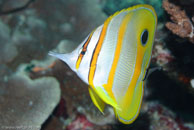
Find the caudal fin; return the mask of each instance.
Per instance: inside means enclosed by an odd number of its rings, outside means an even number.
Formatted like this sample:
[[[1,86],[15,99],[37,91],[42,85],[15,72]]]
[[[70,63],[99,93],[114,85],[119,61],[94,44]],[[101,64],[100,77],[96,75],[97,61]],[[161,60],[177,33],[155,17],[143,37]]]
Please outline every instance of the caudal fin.
[[[66,62],[65,58],[66,59],[67,58],[66,54],[57,53],[55,52],[49,51],[48,55],[55,57]]]
[[[75,67],[76,59],[77,58],[74,54],[73,56],[73,53],[61,54],[63,53],[58,53],[50,51],[49,51],[48,55],[55,57],[63,61],[67,64],[68,64],[69,67],[74,71],[75,71]]]

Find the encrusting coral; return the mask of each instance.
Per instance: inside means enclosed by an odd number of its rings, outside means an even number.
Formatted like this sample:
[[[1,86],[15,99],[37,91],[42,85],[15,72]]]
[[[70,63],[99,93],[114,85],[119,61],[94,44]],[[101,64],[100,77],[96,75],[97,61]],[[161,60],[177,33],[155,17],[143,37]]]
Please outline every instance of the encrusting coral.
[[[12,75],[2,82],[0,82],[0,129],[19,129],[23,130],[30,129],[37,130],[41,128],[41,126],[49,116],[52,112],[58,103],[60,98],[60,90],[58,81],[54,78],[50,77],[47,77],[39,78],[35,80],[31,80],[25,73],[24,69],[25,65],[22,65],[15,74]]]
[[[159,43],[155,44],[155,45],[153,49],[152,58],[152,62],[157,64],[159,66],[163,67],[163,70],[167,70],[168,69],[165,65],[170,63],[173,59],[174,58],[169,50],[167,48],[166,49],[162,43]]]
[[[186,14],[185,11],[180,9],[181,8],[171,3],[167,0],[164,0],[163,3],[163,7],[167,12],[167,13],[171,15],[171,17],[170,17],[172,21],[173,22],[168,22],[166,23],[166,27],[175,34],[183,38],[188,38],[190,42],[194,43],[194,27],[192,22],[194,22],[194,18],[192,18],[192,21],[189,18]]]
[[[185,122],[173,112],[169,109],[163,105],[153,101],[151,102],[145,102],[143,106],[143,111],[147,113],[149,117],[150,121],[150,124],[149,129],[152,130],[192,130],[194,127],[194,125],[191,123],[187,123]]]
[[[1,38],[0,43],[0,56],[1,54],[0,60],[0,64],[5,64],[12,61],[17,55],[18,53],[17,49],[15,45],[13,45],[13,41],[9,40],[11,39],[11,34],[10,36],[11,31],[10,27],[0,19],[0,40]],[[9,51],[10,50],[12,51]]]

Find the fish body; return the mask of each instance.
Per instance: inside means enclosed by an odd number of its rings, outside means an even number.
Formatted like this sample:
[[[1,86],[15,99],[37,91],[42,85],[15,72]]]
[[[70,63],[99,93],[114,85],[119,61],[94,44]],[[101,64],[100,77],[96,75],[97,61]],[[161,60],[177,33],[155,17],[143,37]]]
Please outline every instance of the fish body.
[[[62,54],[51,52],[49,54],[62,60],[67,63],[72,70],[87,84],[89,85],[88,89],[92,100],[96,107],[103,113],[106,104],[111,105],[114,109],[115,114],[119,121],[125,124],[129,124],[133,122],[137,117],[139,113],[141,105],[144,89],[144,82],[145,74],[150,62],[154,37],[155,32],[157,23],[157,17],[155,11],[151,6],[147,5],[137,5],[127,9],[117,12],[106,20],[104,24],[93,30],[87,37],[73,52],[66,54]]]

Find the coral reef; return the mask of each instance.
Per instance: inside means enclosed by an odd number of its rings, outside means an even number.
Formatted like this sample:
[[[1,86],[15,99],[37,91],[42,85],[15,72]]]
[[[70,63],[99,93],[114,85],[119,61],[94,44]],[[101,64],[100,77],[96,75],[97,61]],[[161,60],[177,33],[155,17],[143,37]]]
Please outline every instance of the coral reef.
[[[194,36],[193,29],[194,21],[193,0],[186,1],[182,0],[163,0],[163,6],[168,15],[164,15],[164,11],[162,8],[162,1],[158,0],[150,0],[152,1],[142,0],[135,1],[127,0],[84,0],[80,1],[74,0],[45,0],[41,1],[37,0],[0,0],[0,55],[0,129],[23,129],[59,130],[70,129],[68,130],[81,129],[106,130],[129,129],[135,130],[139,129],[148,130],[169,130],[173,129],[190,130],[194,130],[194,106],[193,102],[194,98],[194,72],[193,68],[194,64],[193,59],[194,44],[187,43],[194,43]],[[157,70],[150,74],[146,81],[144,98],[139,116],[133,124],[129,125],[124,125],[116,121],[112,108],[107,105],[104,115],[95,107],[90,98],[88,91],[88,86],[80,80],[76,74],[70,70],[66,64],[47,55],[50,50],[62,53],[66,53],[70,52],[96,27],[103,23],[107,16],[113,14],[114,12],[138,3],[153,5],[159,17],[155,43],[151,62],[151,66],[159,66],[163,68],[162,70]],[[168,18],[170,14],[171,22]]]
[[[191,124],[184,123],[180,118],[167,108],[162,105],[155,102],[148,102],[144,104],[144,109],[142,110],[149,114],[148,115],[151,121],[150,130],[185,130],[194,129],[194,124],[191,123]]]
[[[0,56],[1,54],[0,60],[0,64],[8,63],[10,62],[17,56],[18,52],[15,45],[12,44],[14,43],[10,40],[11,38],[10,33],[11,31],[9,27],[10,26],[7,26],[0,18],[0,40],[1,38],[0,43]],[[10,50],[12,51],[9,51]]]
[[[166,26],[167,30],[168,28],[172,33],[169,34],[168,38],[167,38],[161,42],[165,43],[160,47],[164,46],[170,56],[171,61],[167,60],[169,59],[164,58],[162,59],[168,63],[164,68],[166,69],[164,70],[168,70],[167,73],[171,78],[179,83],[186,85],[188,87],[185,87],[187,90],[193,92],[192,88],[192,84],[190,84],[191,80],[193,77],[194,72],[192,70],[193,63],[192,58],[193,60],[194,56],[192,53],[193,49],[194,51],[194,46],[187,43],[194,43],[194,32],[193,15],[193,8],[192,4],[188,4],[189,2],[192,3],[192,1],[188,1],[188,3],[184,3],[180,0],[176,2],[165,0],[163,2],[163,7],[170,16],[171,22],[166,22],[165,26]],[[154,56],[155,54],[155,48],[153,52]],[[154,60],[152,61],[156,62],[158,61]],[[175,3],[177,4],[179,5],[175,5]],[[152,59],[155,59],[155,55],[154,58]],[[187,11],[192,11],[190,12]],[[177,34],[175,35],[172,34]]]
[[[166,23],[166,27],[170,30],[175,34],[183,38],[188,38],[190,42],[194,43],[194,26],[192,22],[188,16],[186,15],[185,11],[180,9],[181,8],[171,3],[167,0],[164,0],[163,3],[163,7],[167,12],[167,13],[171,15],[171,17],[170,17],[173,22],[168,22]]]
[[[4,15],[1,17],[2,23],[7,23],[2,29],[2,36],[6,35],[6,39],[9,39],[10,44],[6,44],[4,40],[1,44],[5,44],[6,49],[1,48],[2,50],[11,49],[13,54],[12,55],[10,51],[10,55],[3,54],[4,57],[9,55],[8,59],[2,57],[2,58],[10,61],[12,58],[12,62],[9,62],[9,66],[14,69],[16,69],[18,65],[24,62],[29,62],[33,59],[37,59],[39,60],[44,59],[48,51],[55,47],[62,40],[67,39],[72,40],[77,46],[90,31],[94,28],[100,24],[105,20],[106,16],[95,3],[96,1],[85,0],[81,2],[71,1],[72,0],[66,1],[60,0],[57,2],[54,0],[50,0],[48,1],[33,1],[28,8],[15,13],[11,13],[8,15]],[[11,10],[22,6],[26,4],[28,0],[23,0],[15,2],[11,0],[5,0],[2,5],[3,10]],[[16,60],[16,55],[21,58],[17,59]],[[48,6],[53,5],[55,6]],[[3,53],[3,51],[0,52]]]
[[[162,66],[164,70],[168,67],[165,67],[165,65],[170,63],[171,61],[172,63],[173,58],[172,54],[170,52],[166,47],[165,49],[163,44],[162,46],[162,43],[158,43],[154,45],[154,47],[152,55],[152,62],[158,64],[156,65]]]
[[[89,122],[86,118],[87,117],[85,117],[82,115],[77,115],[76,119],[69,125],[67,126],[67,130],[71,130],[82,129],[88,129],[89,130],[93,128],[93,124]]]
[[[1,103],[0,110],[0,129],[15,129],[17,128],[22,130],[27,129],[40,129],[42,124],[48,117],[58,103],[60,98],[60,92],[58,80],[57,82],[56,79],[50,77],[46,77],[34,80],[31,80],[28,76],[24,74],[24,71],[22,71],[25,66],[23,65],[18,71],[18,72],[13,75],[9,77],[8,77],[6,81],[0,83],[0,105]]]
[[[8,0],[9,1],[2,0],[0,4],[1,4],[0,15],[5,15],[18,12],[23,10],[29,7],[31,3],[35,1],[36,0],[20,0],[12,2]],[[14,7],[10,9],[9,6],[10,8],[10,4]]]
[[[172,76],[174,72],[167,70],[169,71],[157,71],[151,74],[149,78],[148,79],[148,84],[146,88],[150,95],[149,94],[146,98],[146,100],[151,101],[157,101],[167,107],[172,111],[179,117],[183,120],[187,122],[193,122],[193,118],[192,118],[194,115],[193,108],[194,110],[194,103],[193,105],[194,96],[191,90],[189,87],[190,84],[183,84],[183,83],[179,81],[179,79]]]

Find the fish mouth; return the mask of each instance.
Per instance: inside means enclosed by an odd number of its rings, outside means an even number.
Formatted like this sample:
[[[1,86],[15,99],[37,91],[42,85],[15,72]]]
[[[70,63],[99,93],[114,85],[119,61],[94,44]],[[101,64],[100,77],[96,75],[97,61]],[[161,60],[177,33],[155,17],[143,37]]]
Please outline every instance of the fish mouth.
[[[147,68],[144,70],[144,74],[142,82],[143,80],[144,82],[147,78],[149,70],[149,68]]]
[[[143,73],[142,76],[142,81],[146,81],[145,80],[147,77],[149,69],[149,63],[150,59],[149,59],[148,63],[146,59],[148,59],[146,57],[148,56],[148,52],[145,52],[142,63],[142,66],[141,71],[142,69],[141,73]]]

